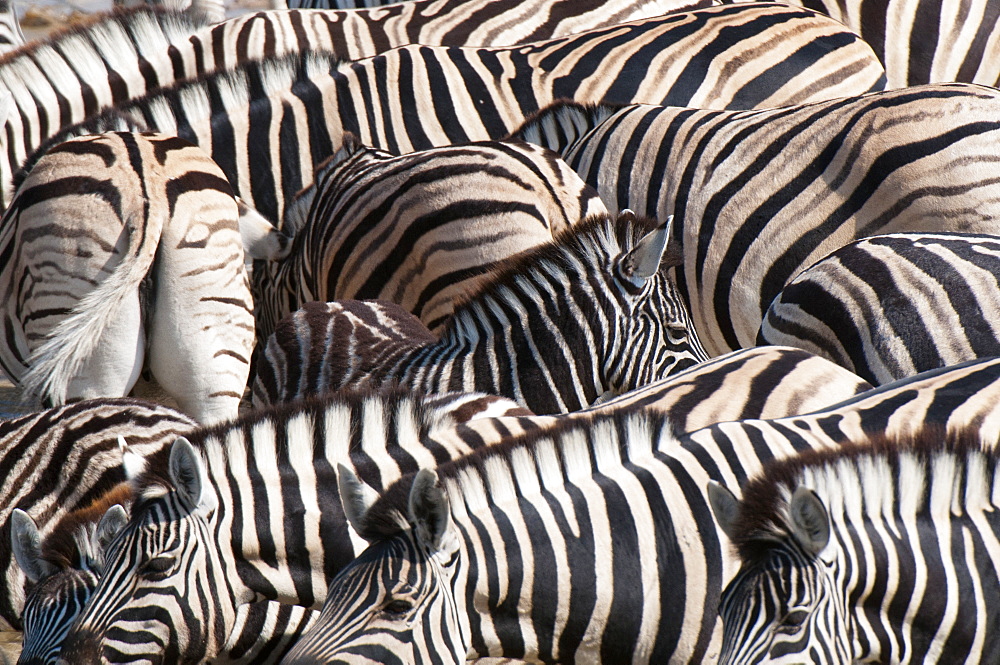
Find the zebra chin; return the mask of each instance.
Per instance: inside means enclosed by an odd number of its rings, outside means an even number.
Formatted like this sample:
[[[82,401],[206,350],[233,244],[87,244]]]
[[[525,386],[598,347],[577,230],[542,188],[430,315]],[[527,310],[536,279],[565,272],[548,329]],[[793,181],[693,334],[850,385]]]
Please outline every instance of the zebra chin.
[[[78,631],[69,637],[63,646],[58,661],[59,665],[78,665],[102,663],[108,662],[103,658],[101,636],[95,631]]]

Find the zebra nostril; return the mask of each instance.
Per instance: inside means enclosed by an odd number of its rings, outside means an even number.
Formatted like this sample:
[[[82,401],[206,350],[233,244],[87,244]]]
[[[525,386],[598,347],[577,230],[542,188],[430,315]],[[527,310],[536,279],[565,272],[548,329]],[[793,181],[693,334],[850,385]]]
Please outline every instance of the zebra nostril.
[[[95,631],[78,631],[68,638],[62,648],[58,662],[59,665],[92,665],[102,662],[100,637]]]

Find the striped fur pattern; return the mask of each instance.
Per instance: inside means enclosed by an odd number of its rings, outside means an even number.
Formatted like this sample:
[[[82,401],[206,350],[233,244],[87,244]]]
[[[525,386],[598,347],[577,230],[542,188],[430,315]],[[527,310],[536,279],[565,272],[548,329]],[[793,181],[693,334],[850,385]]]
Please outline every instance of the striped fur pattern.
[[[174,11],[182,11],[211,23],[217,23],[223,21],[226,16],[225,0],[155,0],[148,3],[141,3],[130,0],[113,0],[113,6],[118,7],[138,6],[144,4],[167,8]]]
[[[166,652],[171,662],[199,662],[217,655],[234,631],[238,607],[262,598],[317,608],[325,597],[327,581],[360,550],[345,522],[336,487],[336,464],[349,464],[378,487],[407,472],[471,452],[472,446],[451,434],[457,422],[448,396],[424,400],[393,392],[379,395],[346,395],[298,403],[279,409],[249,414],[231,423],[201,429],[186,435],[192,443],[177,443],[145,458],[145,467],[133,486],[136,497],[128,527],[110,546],[107,566],[94,595],[68,635],[61,657],[68,662],[132,662]],[[196,467],[178,466],[177,451],[186,446]],[[205,494],[186,492],[186,481],[199,478]],[[462,397],[462,410],[472,405]]]
[[[201,149],[177,137],[157,134],[112,133],[79,138],[53,147],[28,176],[0,224],[10,229],[12,261],[0,272],[0,289],[5,305],[0,360],[5,371],[23,386],[25,393],[55,404],[75,399],[129,394],[145,364],[159,384],[184,410],[202,422],[235,416],[246,385],[254,342],[253,302],[244,261],[237,202],[223,173]]]
[[[555,106],[526,125],[516,136],[557,150],[589,184],[594,185],[609,209],[629,208],[662,220],[672,214],[685,261],[676,274],[678,287],[691,308],[694,325],[711,355],[752,345],[767,306],[790,279],[826,254],[856,239],[880,233],[943,231],[1000,234],[1000,182],[994,176],[995,146],[1000,134],[1000,91],[967,83],[913,88],[827,102],[752,112],[725,112],[650,106],[607,107]]]
[[[741,108],[815,100],[882,89],[881,67],[868,47],[831,20],[801,9],[763,7],[705,8],[518,47],[463,49],[405,45],[364,61],[340,65],[336,58],[312,56],[248,64],[231,72],[173,88],[119,108],[151,129],[175,134],[206,148],[227,174],[238,195],[267,218],[279,223],[284,209],[298,191],[311,183],[315,168],[341,146],[344,131],[355,133],[363,143],[398,154],[444,145],[500,138],[519,126],[528,115],[562,97],[591,101],[668,103]],[[94,132],[104,120],[97,116],[71,132]],[[751,81],[743,81],[750,71],[765,71]],[[387,86],[386,81],[410,81],[413,85]],[[753,48],[762,42],[769,43],[766,54]],[[708,49],[703,39],[721,37]],[[250,104],[267,96],[269,103]]]
[[[742,502],[726,489],[716,488],[714,504],[721,526],[739,550],[742,568],[723,593],[720,609],[724,630],[721,663],[793,662],[830,663],[859,662],[927,663],[994,662],[1000,657],[1000,639],[994,634],[999,612],[993,601],[1000,592],[1000,515],[997,497],[1000,461],[994,441],[928,430],[912,440],[891,440],[775,462],[744,488]]]
[[[715,527],[705,491],[709,479],[735,486],[761,471],[763,463],[809,450],[839,447],[846,440],[865,445],[876,431],[895,435],[925,428],[965,428],[985,442],[1000,438],[1000,360],[990,359],[934,372],[870,392],[827,410],[770,421],[753,420],[721,423],[676,440],[648,413],[596,416],[587,424],[570,415],[561,424],[437,469],[451,505],[452,530],[440,541],[460,548],[453,557],[434,555],[435,548],[422,543],[416,556],[400,570],[391,550],[413,537],[407,506],[413,475],[396,483],[368,512],[386,520],[363,519],[362,531],[377,541],[333,582],[322,616],[284,662],[361,662],[374,641],[385,649],[374,659],[383,662],[401,655],[404,662],[460,662],[477,657],[573,661],[573,649],[605,647],[602,640],[619,639],[600,653],[585,653],[579,660],[590,662],[698,662],[705,653],[718,653],[719,643],[711,643],[722,585],[736,573],[739,561]],[[650,534],[648,496],[671,507],[666,523],[680,551],[668,556],[669,574],[615,586],[611,580],[635,561],[612,568],[611,561],[657,550],[640,534]],[[415,577],[443,592],[466,640],[454,651],[444,643],[461,639],[438,619],[419,623],[441,606],[425,608]],[[635,468],[669,461],[669,488],[657,487],[654,472],[632,480]],[[602,489],[591,501],[580,497],[593,483],[599,473]],[[608,616],[619,622],[635,621],[620,631],[604,630]],[[568,479],[577,492],[575,498],[557,499]],[[370,630],[353,632],[361,615],[373,618]],[[639,636],[650,624],[658,628],[657,636],[644,642]],[[648,556],[633,565],[651,566],[664,558]],[[438,654],[421,660],[429,641]],[[619,460],[627,455],[635,461],[625,469]],[[607,604],[599,604],[594,595],[604,591]],[[576,563],[572,587],[565,579]],[[639,589],[645,593],[639,600],[627,592]],[[664,602],[669,615],[656,616]],[[567,608],[583,607],[575,617]],[[353,649],[336,655],[337,646]],[[652,651],[663,645],[667,654]]]
[[[133,497],[129,483],[121,483],[85,507],[66,515],[41,538],[31,566],[44,571],[29,589],[24,604],[23,657],[34,657],[38,663],[55,663],[67,631],[96,588],[103,567],[106,542],[96,542],[94,535],[108,509],[116,505],[131,509]],[[253,664],[276,663],[312,620],[314,613],[300,606],[263,601],[240,606],[237,610],[233,631],[212,662]],[[494,396],[471,393],[451,393],[421,400],[426,408],[448,416],[457,423],[467,424],[480,419],[506,421],[516,417],[526,417],[527,411],[508,400]]]
[[[870,237],[844,246],[806,269],[787,284],[767,310],[757,337],[758,344],[779,344],[804,348],[840,364],[877,385],[927,370],[981,357],[1000,355],[1000,240],[993,235],[954,234],[894,234]]]
[[[0,422],[0,478],[4,479],[0,491],[0,626],[19,628],[24,596],[25,577],[12,557],[9,524],[10,514],[16,507],[26,511],[45,537],[63,515],[88,505],[124,479],[118,437],[126,436],[131,449],[140,455],[145,455],[195,428],[195,423],[181,413],[168,408],[129,398],[85,401]]]
[[[1000,85],[1000,6],[989,0],[970,3],[956,0],[862,0],[847,3],[836,0],[790,0],[788,4],[801,5],[821,12],[845,24],[871,45],[885,66],[889,85],[894,88],[930,83],[953,82],[969,82],[995,86]]]
[[[0,0],[0,56],[4,53],[15,49],[21,46],[25,41],[16,12],[16,3],[12,0]]]
[[[398,156],[363,146],[348,134],[342,148],[316,172],[315,182],[298,195],[285,212],[285,232],[295,235],[289,258],[256,266],[260,297],[257,313],[259,336],[265,340],[279,320],[308,302],[341,299],[380,299],[396,303],[419,318],[434,332],[439,332],[459,301],[472,291],[504,260],[547,241],[588,215],[607,212],[594,190],[552,152],[521,142],[484,142],[442,147]]]
[[[309,304],[280,323],[267,345],[253,388],[256,404],[276,403],[350,386],[378,387],[389,382],[432,393],[454,390],[471,390],[503,395],[540,414],[569,412],[590,404],[606,392],[620,393],[637,388],[707,358],[695,335],[691,335],[687,314],[673,287],[659,269],[671,266],[671,255],[664,242],[669,230],[626,212],[616,217],[606,215],[591,217],[561,234],[549,243],[510,259],[457,310],[437,340],[417,319],[394,304],[375,301],[342,301]]]
[[[550,39],[622,23],[621,11],[632,11],[628,18],[647,18],[661,14],[660,3],[636,1],[608,4],[596,10],[589,3],[560,0],[559,5],[567,13],[560,21],[546,21],[544,6],[554,0],[534,0],[530,3],[507,0],[422,0],[369,10],[327,11],[264,11],[237,17],[208,27],[179,12],[156,11],[143,7],[95,17],[93,22],[54,35],[0,59],[0,78],[13,92],[18,112],[6,120],[4,150],[0,150],[0,203],[5,209],[12,195],[14,174],[56,133],[112,105],[121,105],[161,86],[169,86],[200,75],[308,51],[348,60],[367,58],[397,46],[413,43],[449,46],[489,46]],[[838,65],[822,56],[834,48],[844,60],[861,66],[853,86],[850,78],[856,73],[849,68],[839,76],[842,84],[830,93],[847,94],[869,88],[882,68],[869,48],[831,20],[801,16],[802,36],[784,36],[783,41],[800,38],[803,46],[820,39],[812,53],[798,56],[816,66],[835,70]],[[786,79],[799,70],[788,64]],[[718,58],[746,57],[737,52]],[[647,65],[636,63],[637,72]],[[700,48],[696,41],[688,48]]]

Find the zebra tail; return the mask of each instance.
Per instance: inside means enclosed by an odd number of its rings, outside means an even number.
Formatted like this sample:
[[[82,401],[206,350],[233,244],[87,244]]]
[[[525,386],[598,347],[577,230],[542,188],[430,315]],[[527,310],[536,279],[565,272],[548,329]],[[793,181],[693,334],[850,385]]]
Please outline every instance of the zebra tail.
[[[47,398],[56,406],[64,404],[70,382],[97,347],[106,325],[118,316],[125,297],[136,291],[153,266],[163,227],[163,218],[159,215],[153,215],[143,220],[145,224],[141,226],[128,219],[123,228],[127,229],[129,242],[123,257],[112,273],[78,301],[66,318],[58,324],[43,343],[31,352],[27,363],[28,369],[22,380],[22,389],[25,394],[37,395],[43,400]]]

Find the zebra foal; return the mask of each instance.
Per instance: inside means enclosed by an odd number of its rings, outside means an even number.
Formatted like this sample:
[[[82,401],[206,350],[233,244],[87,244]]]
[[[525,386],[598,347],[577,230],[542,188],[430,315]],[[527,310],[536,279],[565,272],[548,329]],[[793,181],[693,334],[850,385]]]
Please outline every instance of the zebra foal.
[[[929,234],[889,234],[866,238],[844,246],[801,272],[784,287],[768,308],[757,336],[757,344],[777,344],[803,348],[838,363],[877,385],[927,370],[981,357],[1000,355],[1000,239],[993,235]]]
[[[27,177],[0,222],[0,293],[3,297],[0,365],[23,389],[24,393],[58,405],[73,399],[128,395],[145,363],[158,384],[187,412],[202,422],[236,415],[246,385],[254,342],[253,306],[239,226],[239,208],[223,172],[201,149],[177,137],[159,134],[113,133],[78,138],[53,147]]]
[[[810,454],[773,463],[744,487],[742,501],[720,485],[712,485],[709,492],[719,524],[739,552],[742,568],[723,593],[719,609],[724,629],[721,663],[795,662],[828,663],[863,662],[921,663],[996,662],[1000,655],[1000,639],[994,630],[1000,617],[994,602],[1000,592],[1000,504],[997,499],[1000,462],[995,439],[929,429],[910,439],[876,439],[872,444]]]
[[[309,302],[339,299],[379,299],[396,303],[422,320],[431,331],[439,333],[459,302],[508,257],[546,242],[588,215],[607,212],[596,193],[554,153],[523,142],[481,142],[436,148],[397,156],[362,145],[356,137],[346,133],[341,149],[317,170],[313,183],[299,194],[285,210],[283,231],[293,236],[288,258],[256,265],[258,333],[262,340],[269,336],[278,320]]]
[[[768,305],[790,279],[826,254],[858,238],[882,233],[946,231],[1000,234],[1000,189],[990,170],[1000,132],[1000,91],[983,86],[956,84],[924,86],[770,110],[744,111],[713,111],[661,106],[588,106],[571,103],[552,106],[513,135],[557,151],[599,194],[610,210],[626,208],[661,220],[672,214],[684,260],[674,276],[707,351],[713,355],[752,345]]]
[[[538,414],[573,411],[590,404],[606,392],[621,393],[644,385],[707,358],[695,336],[691,334],[686,312],[671,283],[660,270],[672,264],[666,242],[670,225],[658,226],[627,211],[617,216],[596,215],[557,235],[553,241],[507,260],[448,320],[439,339],[434,337],[416,318],[391,303],[372,301],[341,301],[309,304],[280,323],[267,345],[253,387],[255,404],[273,403],[350,386],[378,387],[391,382],[430,393],[469,390],[505,395]]]

